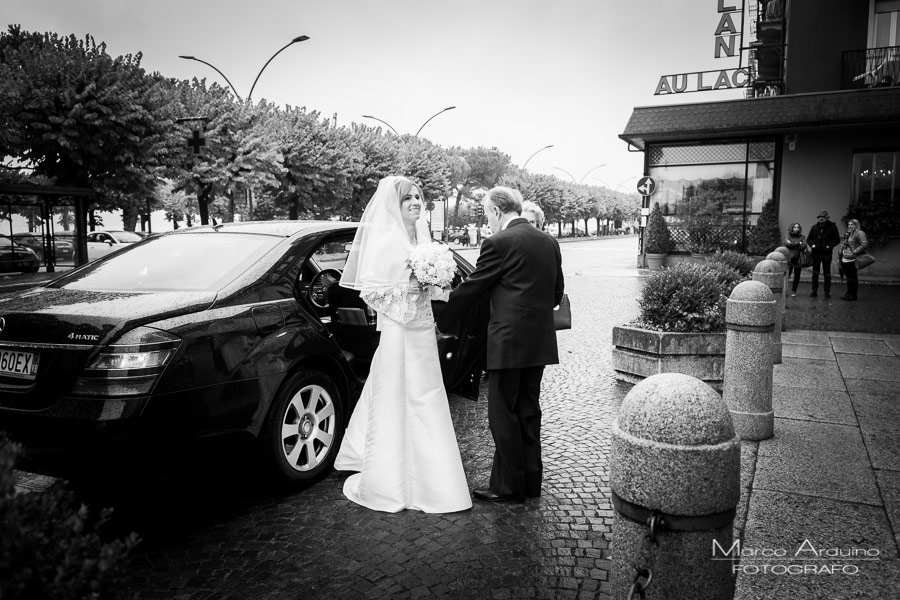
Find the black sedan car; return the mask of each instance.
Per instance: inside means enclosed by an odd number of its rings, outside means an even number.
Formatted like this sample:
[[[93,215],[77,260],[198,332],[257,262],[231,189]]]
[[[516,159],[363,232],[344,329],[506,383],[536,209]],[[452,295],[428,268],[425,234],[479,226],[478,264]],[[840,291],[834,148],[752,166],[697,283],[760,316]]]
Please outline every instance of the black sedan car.
[[[41,258],[31,249],[11,239],[7,236],[0,235],[0,272],[21,272],[34,273],[38,272],[41,262]]]
[[[357,226],[351,223],[278,221],[238,223],[178,230],[150,238],[74,270],[42,286],[0,297],[0,427],[25,446],[23,468],[45,473],[77,475],[79,467],[154,457],[161,449],[197,447],[190,442],[220,440],[250,442],[276,480],[288,483],[314,479],[331,467],[379,340],[375,316],[354,291],[337,286]],[[453,332],[437,334],[446,389],[474,398],[483,367],[486,307],[480,306]],[[456,284],[471,273],[472,266],[455,254],[459,269]]]

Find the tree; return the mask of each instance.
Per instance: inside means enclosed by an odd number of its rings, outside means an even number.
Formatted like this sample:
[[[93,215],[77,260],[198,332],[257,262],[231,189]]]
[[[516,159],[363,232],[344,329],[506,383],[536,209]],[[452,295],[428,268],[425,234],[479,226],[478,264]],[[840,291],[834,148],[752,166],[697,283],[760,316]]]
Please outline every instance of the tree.
[[[105,43],[97,44],[90,35],[79,41],[76,37],[23,32],[18,26],[10,26],[8,31],[0,36],[0,79],[3,83],[0,118],[6,131],[0,135],[0,154],[14,157],[36,176],[45,176],[57,185],[92,188],[96,194],[98,208],[108,210],[129,203],[142,205],[155,186],[163,160],[171,123],[169,108],[165,105],[162,79],[157,76],[147,76],[140,64],[141,53],[113,58],[107,54]]]
[[[495,186],[510,167],[510,157],[496,148],[479,148],[465,150],[457,148],[451,150],[451,154],[456,154],[464,158],[467,168],[461,170],[458,165],[451,170],[451,184],[457,193],[454,219],[458,219],[459,203],[462,198],[471,196],[472,191],[477,188],[488,189]]]

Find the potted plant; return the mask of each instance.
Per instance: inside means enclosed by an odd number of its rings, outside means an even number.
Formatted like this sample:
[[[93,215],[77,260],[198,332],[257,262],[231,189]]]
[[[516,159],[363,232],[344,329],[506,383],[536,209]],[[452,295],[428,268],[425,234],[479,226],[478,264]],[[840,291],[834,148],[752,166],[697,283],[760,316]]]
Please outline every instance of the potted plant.
[[[654,374],[664,372],[678,372],[695,376],[721,392],[724,372],[726,300],[735,286],[748,278],[723,262],[714,258],[704,263],[679,263],[670,268],[652,273],[646,280],[639,299],[640,315],[638,319],[624,325],[613,328],[613,364],[616,379],[634,383]]]
[[[671,233],[657,201],[654,206],[649,215],[645,237],[645,252],[649,269],[653,271],[661,269],[664,263],[666,256],[671,249],[672,245]]]
[[[780,230],[777,212],[775,206],[774,199],[770,199],[764,205],[756,223],[749,233],[747,249],[749,254],[755,256],[759,256],[763,258],[776,249],[781,243],[782,236]]]

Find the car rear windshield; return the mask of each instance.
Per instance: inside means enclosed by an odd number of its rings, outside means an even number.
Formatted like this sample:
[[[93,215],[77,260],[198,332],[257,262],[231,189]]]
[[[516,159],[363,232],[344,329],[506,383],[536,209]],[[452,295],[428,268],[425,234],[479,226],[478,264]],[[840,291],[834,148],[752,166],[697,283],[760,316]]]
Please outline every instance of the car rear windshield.
[[[87,268],[57,280],[55,287],[85,290],[143,291],[211,291],[219,289],[260,260],[262,256],[284,239],[283,237],[254,234],[205,232],[161,236],[133,246]]]

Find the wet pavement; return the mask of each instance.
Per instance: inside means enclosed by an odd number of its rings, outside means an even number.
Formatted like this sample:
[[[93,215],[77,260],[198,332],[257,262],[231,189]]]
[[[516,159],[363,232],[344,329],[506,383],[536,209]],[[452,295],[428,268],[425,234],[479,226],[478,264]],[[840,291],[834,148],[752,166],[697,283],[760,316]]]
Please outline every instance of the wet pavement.
[[[593,598],[608,598],[613,511],[609,496],[610,427],[630,386],[611,377],[611,328],[638,315],[637,298],[643,275],[609,277],[598,268],[567,273],[567,290],[572,300],[574,329],[559,334],[561,364],[547,368],[542,390],[545,477],[541,497],[519,504],[476,503],[471,510],[448,515],[428,515],[408,510],[395,515],[370,511],[347,501],[340,492],[346,474],[334,473],[305,489],[291,493],[272,491],[245,465],[216,464],[197,472],[162,477],[118,499],[118,527],[138,531],[143,540],[131,562],[129,591],[138,599]],[[900,452],[894,440],[900,416],[897,406],[900,368],[900,327],[900,286],[862,285],[857,303],[840,301],[845,289],[836,282],[830,299],[808,297],[808,283],[802,283],[797,298],[787,298],[782,365],[775,366],[776,437],[769,441],[742,444],[742,496],[735,528],[747,544],[794,546],[808,536],[821,544],[877,545],[883,559],[860,578],[803,580],[767,575],[741,574],[736,597],[852,598],[870,596],[879,581],[894,590],[899,569],[896,532],[900,530]],[[489,475],[493,446],[487,424],[486,401],[473,402],[454,396],[449,401],[469,486],[484,487]],[[40,488],[41,481],[23,476],[22,487]],[[837,334],[828,332],[865,332],[879,335]]]

